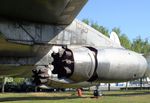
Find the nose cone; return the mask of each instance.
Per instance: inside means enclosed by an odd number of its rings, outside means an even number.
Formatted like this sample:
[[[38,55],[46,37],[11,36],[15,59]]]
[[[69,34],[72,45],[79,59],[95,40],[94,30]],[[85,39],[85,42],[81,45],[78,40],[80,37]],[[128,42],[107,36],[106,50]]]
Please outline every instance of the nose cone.
[[[145,75],[145,76],[150,78],[150,54],[146,56],[145,57],[147,61],[147,69]]]

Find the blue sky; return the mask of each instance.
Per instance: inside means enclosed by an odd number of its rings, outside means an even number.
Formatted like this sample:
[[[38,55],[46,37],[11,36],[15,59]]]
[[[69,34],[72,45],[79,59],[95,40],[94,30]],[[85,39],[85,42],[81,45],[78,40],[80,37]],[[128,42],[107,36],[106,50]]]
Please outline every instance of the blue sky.
[[[144,40],[146,37],[150,37],[150,0],[89,0],[77,17],[80,20],[86,18],[101,25],[106,27],[110,30],[115,27],[119,27],[121,29],[122,33],[125,33],[131,40],[135,38],[140,35]]]

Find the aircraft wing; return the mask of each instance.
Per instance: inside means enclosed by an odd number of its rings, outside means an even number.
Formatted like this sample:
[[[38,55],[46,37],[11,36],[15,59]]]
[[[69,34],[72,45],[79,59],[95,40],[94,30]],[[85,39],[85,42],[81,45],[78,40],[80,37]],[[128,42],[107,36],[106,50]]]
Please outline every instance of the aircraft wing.
[[[6,18],[6,17],[10,19],[21,20],[31,21],[35,22],[39,22],[51,24],[70,24],[74,19],[79,12],[87,1],[88,0],[0,0],[0,16]]]

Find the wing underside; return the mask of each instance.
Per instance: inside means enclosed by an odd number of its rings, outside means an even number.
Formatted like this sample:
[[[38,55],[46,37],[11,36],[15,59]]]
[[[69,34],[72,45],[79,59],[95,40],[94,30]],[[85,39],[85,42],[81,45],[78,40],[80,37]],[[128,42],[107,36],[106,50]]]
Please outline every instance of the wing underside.
[[[35,22],[39,22],[51,24],[70,24],[74,19],[79,12],[87,1],[88,0],[0,0],[0,16],[6,18],[6,17],[10,19],[21,20],[31,21]]]

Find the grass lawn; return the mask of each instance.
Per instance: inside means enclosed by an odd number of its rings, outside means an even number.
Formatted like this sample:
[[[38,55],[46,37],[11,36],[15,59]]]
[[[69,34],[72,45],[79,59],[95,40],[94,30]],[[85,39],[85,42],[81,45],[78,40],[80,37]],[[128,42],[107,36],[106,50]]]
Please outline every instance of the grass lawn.
[[[92,93],[93,92],[84,92],[84,93],[83,97],[80,97],[76,96],[74,92],[69,92],[51,93],[8,93],[0,94],[0,102],[9,103],[150,103],[150,91],[148,90],[139,91],[114,91],[108,92],[106,91],[102,93],[105,94],[101,97],[97,99],[95,98],[90,98],[93,96]]]

